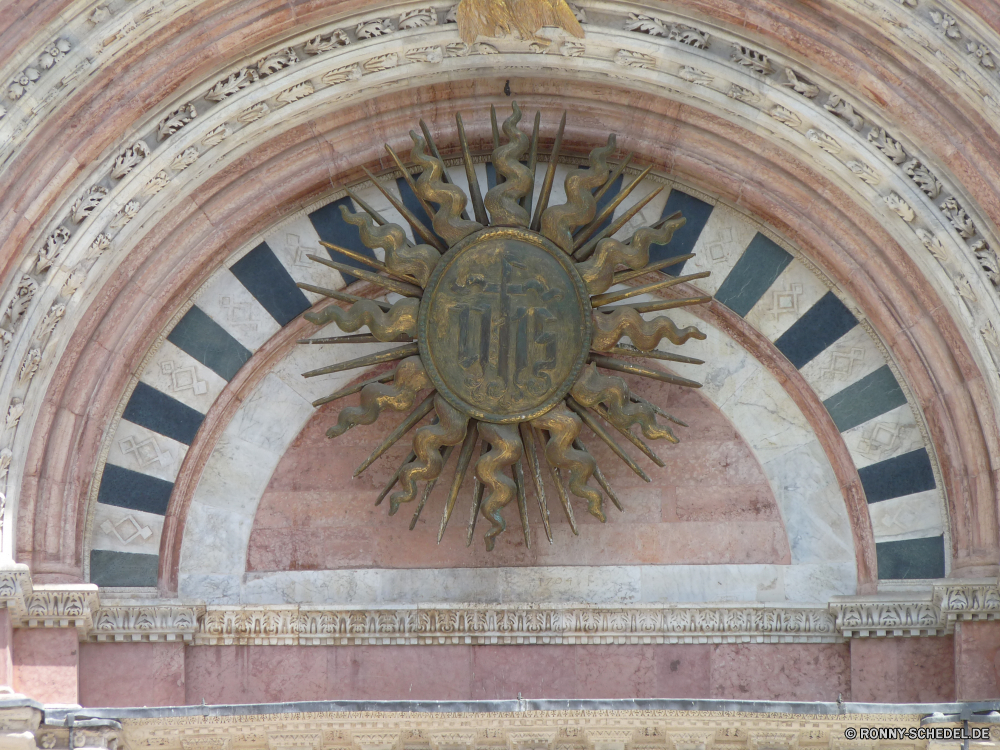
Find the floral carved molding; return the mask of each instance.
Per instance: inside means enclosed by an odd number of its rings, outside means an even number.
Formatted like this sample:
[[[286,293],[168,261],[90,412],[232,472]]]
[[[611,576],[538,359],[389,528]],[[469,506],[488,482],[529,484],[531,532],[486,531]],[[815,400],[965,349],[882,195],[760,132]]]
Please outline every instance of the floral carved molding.
[[[94,584],[33,586],[26,565],[0,570],[0,602],[7,607],[15,627],[76,627],[82,641],[181,641],[198,645],[341,645],[532,644],[628,644],[758,642],[839,642],[846,638],[945,635],[953,632],[956,622],[1000,619],[1000,590],[995,580],[959,581],[936,584],[926,592],[836,598],[826,607],[730,603],[699,605],[676,604],[619,606],[506,604],[358,608],[300,605],[246,605],[220,606],[178,602],[103,601]]]

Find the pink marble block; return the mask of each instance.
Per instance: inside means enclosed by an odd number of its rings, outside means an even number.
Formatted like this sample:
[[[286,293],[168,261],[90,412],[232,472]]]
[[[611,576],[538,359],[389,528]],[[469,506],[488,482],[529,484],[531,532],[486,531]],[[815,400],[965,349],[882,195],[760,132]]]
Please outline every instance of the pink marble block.
[[[84,705],[105,707],[182,705],[186,702],[185,689],[185,647],[183,643],[137,643],[125,644],[103,643],[80,643],[80,700]]]
[[[850,643],[852,688],[852,700],[863,702],[946,702],[955,700],[955,687],[954,638],[949,636],[914,638],[853,638]]]
[[[626,449],[651,477],[652,483],[643,482],[585,427],[580,435],[627,510],[620,514],[606,497],[606,524],[587,514],[585,501],[572,498],[580,535],[574,535],[561,508],[554,486],[546,476],[546,494],[555,544],[548,545],[530,478],[528,512],[533,545],[527,550],[514,503],[503,510],[508,527],[491,554],[485,551],[482,537],[489,525],[480,521],[472,547],[466,547],[466,532],[475,476],[470,468],[441,545],[436,542],[439,524],[457,460],[453,453],[412,532],[408,529],[424,487],[421,482],[416,502],[404,503],[395,517],[387,517],[388,502],[374,508],[373,501],[410,450],[410,440],[401,440],[358,478],[348,478],[384,435],[402,420],[403,414],[385,412],[375,425],[359,425],[332,441],[324,436],[343,408],[357,403],[356,396],[319,409],[282,457],[259,504],[248,548],[247,571],[324,570],[346,568],[429,568],[552,565],[734,564],[789,564],[790,556],[786,535],[771,488],[754,454],[724,415],[703,395],[673,386],[628,377],[630,388],[689,423],[691,428],[675,428],[682,442],[673,446],[663,441],[652,447],[667,465],[661,469],[631,446]]]
[[[79,636],[74,628],[26,628],[13,630],[13,656],[14,690],[43,703],[55,703],[74,704],[78,702]]]
[[[986,700],[1000,698],[1000,622],[994,621],[957,623],[954,637],[955,699],[961,701]]]

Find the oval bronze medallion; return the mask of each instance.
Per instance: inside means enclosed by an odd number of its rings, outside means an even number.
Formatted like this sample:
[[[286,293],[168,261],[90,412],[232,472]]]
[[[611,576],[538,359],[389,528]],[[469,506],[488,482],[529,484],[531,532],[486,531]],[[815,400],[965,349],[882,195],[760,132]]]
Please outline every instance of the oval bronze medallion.
[[[591,303],[584,284],[568,255],[542,236],[521,228],[497,227],[482,230],[460,242],[443,257],[428,282],[420,308],[418,334],[421,354],[436,389],[457,409],[480,420],[498,423],[519,422],[542,414],[566,396],[586,360],[592,333]]]

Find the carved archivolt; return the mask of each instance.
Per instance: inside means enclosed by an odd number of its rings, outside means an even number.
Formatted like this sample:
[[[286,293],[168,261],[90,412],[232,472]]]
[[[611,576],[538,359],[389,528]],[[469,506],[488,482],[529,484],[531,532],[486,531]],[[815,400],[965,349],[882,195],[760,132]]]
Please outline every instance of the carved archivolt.
[[[8,493],[17,507],[17,479],[38,404],[82,313],[89,288],[97,290],[146,231],[142,213],[165,210],[211,170],[220,168],[269,128],[274,134],[318,108],[370,95],[375,83],[432,81],[436,75],[505,76],[508,69],[538,64],[533,42],[509,38],[467,43],[458,40],[454,14],[447,8],[393,10],[389,7],[312,29],[234,64],[151,113],[98,161],[87,166],[75,192],[41,218],[2,296],[0,404],[22,404],[24,416],[1,439],[13,457]],[[559,56],[571,57],[594,81],[626,82],[638,90],[665,92],[745,124],[753,121],[773,130],[774,138],[814,159],[864,206],[910,251],[968,329],[983,373],[1000,369],[996,330],[1000,323],[995,227],[954,174],[850,87],[753,39],[681,17],[616,3],[588,17],[584,40],[561,43]],[[7,99],[0,113],[0,174],[44,120],[66,103],[89,73],[114,62],[165,23],[198,3],[140,0],[118,15],[108,7],[82,9],[57,39],[41,39],[6,63]],[[961,9],[939,10],[885,0],[844,0],[847,11],[867,21],[945,76],[970,108],[995,123],[1000,117],[1000,83],[995,58],[1000,42],[993,31]],[[987,383],[995,403],[1000,403],[1000,383],[992,376]]]

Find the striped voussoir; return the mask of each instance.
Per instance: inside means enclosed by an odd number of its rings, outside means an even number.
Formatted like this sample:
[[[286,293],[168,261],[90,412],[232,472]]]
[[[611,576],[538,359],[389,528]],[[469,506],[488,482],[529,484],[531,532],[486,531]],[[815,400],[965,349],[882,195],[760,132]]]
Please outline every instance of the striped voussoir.
[[[320,295],[299,289],[297,281],[341,289],[355,278],[319,266],[306,256],[323,251],[320,239],[375,257],[361,243],[356,229],[343,221],[338,205],[345,204],[357,211],[349,199],[341,199],[289,222],[212,277],[197,294],[197,300],[169,332],[137,381],[112,439],[98,490],[90,561],[90,581],[104,587],[144,587],[156,585],[162,527],[174,483],[186,452],[212,403],[235,374],[271,336],[320,299]],[[363,269],[357,261],[337,255],[339,261]]]
[[[680,210],[687,220],[668,245],[650,248],[651,262],[694,252],[696,257],[663,270],[673,276],[711,270],[697,285],[754,326],[797,368],[825,404],[852,457],[869,504],[881,580],[937,578],[945,576],[944,499],[932,468],[928,442],[883,350],[856,316],[803,261],[793,256],[740,213],[675,187],[662,190],[617,236],[627,237],[634,222],[649,223]],[[115,432],[101,479],[92,531],[89,580],[105,587],[156,586],[162,521],[181,462],[205,414],[228,381],[271,336],[321,298],[297,287],[296,281],[337,289],[357,279],[314,263],[307,257],[323,250],[320,239],[375,258],[361,242],[357,230],[342,219],[340,205],[360,211],[350,198],[341,198],[271,229],[263,241],[216,273],[195,296],[195,303],[171,330],[140,376]],[[357,195],[413,237],[405,221],[374,187],[358,188]],[[423,215],[421,205],[404,180],[395,180],[402,203],[417,216]],[[643,187],[616,209],[608,223],[654,189]],[[487,189],[496,182],[491,165],[476,165],[480,184]],[[550,202],[561,203],[562,177],[568,167],[560,167]],[[466,189],[464,169],[449,169],[451,181]],[[360,269],[363,265],[338,253],[335,260]],[[599,211],[618,190],[615,185],[599,201]]]

